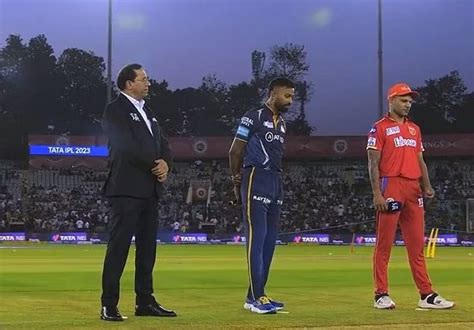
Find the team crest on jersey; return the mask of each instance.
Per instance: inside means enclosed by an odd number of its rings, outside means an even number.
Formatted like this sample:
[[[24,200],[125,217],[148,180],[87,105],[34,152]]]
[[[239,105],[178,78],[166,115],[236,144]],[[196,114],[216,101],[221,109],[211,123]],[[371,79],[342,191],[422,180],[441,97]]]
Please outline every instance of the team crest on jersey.
[[[264,121],[263,123],[263,127],[264,126],[268,128],[272,129],[274,128],[274,124],[272,122],[268,121]]]
[[[409,131],[411,135],[415,136],[416,134],[416,129],[413,127],[409,126]]]
[[[398,126],[393,126],[395,127],[390,127],[386,129],[386,135],[388,136],[400,133],[400,127]]]
[[[376,145],[376,138],[374,137],[369,137],[368,140],[367,147],[375,147]]]

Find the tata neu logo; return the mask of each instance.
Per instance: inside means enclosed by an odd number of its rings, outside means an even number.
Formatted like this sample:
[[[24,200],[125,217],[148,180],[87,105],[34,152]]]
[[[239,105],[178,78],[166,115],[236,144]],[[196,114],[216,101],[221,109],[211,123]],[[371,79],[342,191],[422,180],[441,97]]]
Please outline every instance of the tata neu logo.
[[[87,239],[86,235],[84,234],[54,234],[53,236],[52,234],[51,240],[55,242],[63,242],[82,241],[86,241]]]
[[[375,237],[365,236],[358,236],[355,238],[356,244],[373,243],[371,244],[376,243],[376,239]]]
[[[205,242],[207,241],[207,237],[205,236],[187,235],[176,235],[172,237],[173,242],[176,242],[191,243],[194,242]]]
[[[14,241],[15,239],[15,237],[10,235],[0,235],[0,241]]]
[[[244,236],[237,235],[233,237],[233,242],[236,243],[242,242],[246,242],[246,237]]]
[[[329,235],[323,234],[318,234],[314,235],[307,235],[295,236],[293,240],[296,243],[329,243]]]

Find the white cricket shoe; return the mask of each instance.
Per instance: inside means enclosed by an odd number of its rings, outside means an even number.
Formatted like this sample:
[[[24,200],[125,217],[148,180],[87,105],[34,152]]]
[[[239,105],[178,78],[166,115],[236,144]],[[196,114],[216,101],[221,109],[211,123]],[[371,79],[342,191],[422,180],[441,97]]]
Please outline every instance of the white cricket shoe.
[[[374,308],[381,309],[395,309],[395,303],[388,295],[384,295],[380,297],[374,302]]]
[[[420,308],[429,309],[449,309],[455,306],[455,303],[451,301],[447,300],[436,293],[433,293],[424,298],[419,300],[418,305]]]

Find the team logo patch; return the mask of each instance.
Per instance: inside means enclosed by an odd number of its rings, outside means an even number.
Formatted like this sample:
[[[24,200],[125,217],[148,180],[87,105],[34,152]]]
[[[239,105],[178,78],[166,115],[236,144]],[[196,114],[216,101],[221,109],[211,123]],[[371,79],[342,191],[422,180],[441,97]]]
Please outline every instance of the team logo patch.
[[[265,121],[263,122],[263,126],[264,126],[268,128],[273,129],[274,127],[273,123],[269,121]]]
[[[376,145],[376,138],[374,137],[369,137],[368,140],[367,147],[375,147]]]
[[[249,132],[250,132],[248,128],[243,126],[239,126],[237,131],[237,135],[245,137],[248,137],[249,136]]]
[[[386,135],[388,136],[393,135],[399,133],[400,133],[400,129],[399,126],[393,126],[395,127],[390,127],[386,129]]]
[[[413,127],[409,126],[409,131],[411,135],[415,136],[416,134],[416,129]]]

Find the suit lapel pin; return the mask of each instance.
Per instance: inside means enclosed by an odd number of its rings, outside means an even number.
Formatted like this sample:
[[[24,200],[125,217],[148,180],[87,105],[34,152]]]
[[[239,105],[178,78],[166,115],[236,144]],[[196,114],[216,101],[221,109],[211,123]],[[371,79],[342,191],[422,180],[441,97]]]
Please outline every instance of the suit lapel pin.
[[[135,113],[130,113],[130,115],[132,119],[132,120],[136,121],[140,121],[140,120],[137,114]]]

